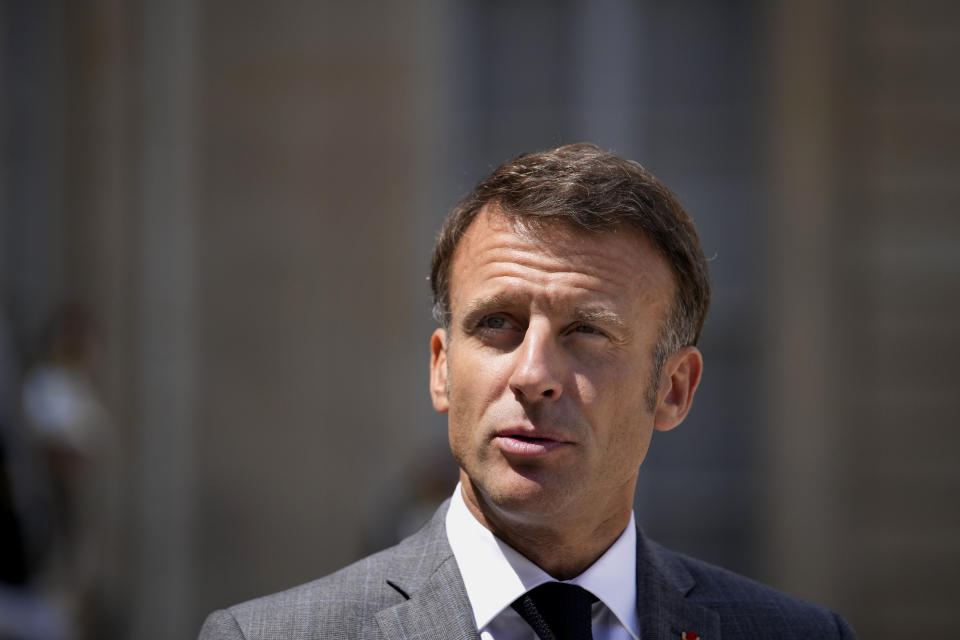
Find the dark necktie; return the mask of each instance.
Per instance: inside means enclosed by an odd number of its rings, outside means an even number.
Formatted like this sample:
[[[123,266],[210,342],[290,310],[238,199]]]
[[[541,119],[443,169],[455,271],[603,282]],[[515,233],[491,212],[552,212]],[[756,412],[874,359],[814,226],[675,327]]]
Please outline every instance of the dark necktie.
[[[591,605],[598,599],[589,592],[578,586],[556,582],[549,582],[535,588],[514,601],[511,605],[534,630],[540,640],[592,640],[591,619]]]

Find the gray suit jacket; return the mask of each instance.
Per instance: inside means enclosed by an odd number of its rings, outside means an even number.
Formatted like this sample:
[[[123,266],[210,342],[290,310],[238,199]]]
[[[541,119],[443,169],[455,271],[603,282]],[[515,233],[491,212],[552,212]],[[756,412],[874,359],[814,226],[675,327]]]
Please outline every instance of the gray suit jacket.
[[[422,530],[391,548],[364,559],[329,576],[301,586],[212,613],[200,631],[200,640],[261,640],[446,639],[479,640],[471,608],[456,561],[445,535],[445,503]],[[836,614],[777,592],[741,576],[662,548],[639,534],[637,557],[638,607],[642,640],[679,640],[683,631],[692,631],[705,640],[739,640],[754,639],[801,640],[854,637],[851,628]]]

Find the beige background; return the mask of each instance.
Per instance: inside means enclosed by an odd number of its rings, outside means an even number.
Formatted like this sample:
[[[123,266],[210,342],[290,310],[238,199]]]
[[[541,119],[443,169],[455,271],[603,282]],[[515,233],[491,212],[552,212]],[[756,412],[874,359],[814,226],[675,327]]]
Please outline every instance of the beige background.
[[[94,637],[191,638],[208,610],[316,577],[396,538],[452,480],[443,420],[431,412],[427,393],[428,259],[433,236],[447,208],[489,169],[519,152],[587,139],[635,158],[676,189],[699,225],[712,266],[716,298],[703,343],[708,368],[693,416],[675,435],[655,440],[638,492],[638,518],[654,537],[843,612],[865,639],[950,635],[960,590],[957,431],[960,148],[960,93],[953,64],[960,56],[960,11],[950,2],[619,3],[615,2],[149,2],[3,2],[2,292],[15,339],[27,345],[60,302],[79,298],[95,313],[104,339],[94,374],[115,430],[114,519],[103,522],[102,607]]]

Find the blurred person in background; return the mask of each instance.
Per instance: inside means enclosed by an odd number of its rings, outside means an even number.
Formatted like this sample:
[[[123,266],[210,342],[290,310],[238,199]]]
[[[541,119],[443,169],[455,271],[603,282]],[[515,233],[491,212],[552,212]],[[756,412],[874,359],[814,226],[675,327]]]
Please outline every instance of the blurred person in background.
[[[200,639],[323,638],[645,639],[852,638],[850,626],[838,615],[651,542],[637,526],[632,508],[637,479],[654,430],[669,431],[687,417],[704,366],[697,346],[710,298],[706,262],[692,221],[668,189],[637,164],[589,145],[571,145],[541,153],[524,155],[499,167],[459,203],[446,220],[435,245],[431,277],[438,328],[431,337],[430,391],[435,410],[448,415],[450,447],[460,467],[460,484],[423,529],[396,545],[318,581],[210,614]]]
[[[0,637],[22,640],[95,637],[100,614],[98,585],[102,582],[111,506],[109,474],[112,445],[108,414],[93,383],[92,369],[97,343],[93,319],[85,307],[75,303],[64,305],[55,315],[41,342],[40,353],[19,384],[11,348],[3,359],[9,371],[3,376],[6,400],[0,420],[0,459],[4,462],[0,479],[0,514],[4,541],[0,596]]]

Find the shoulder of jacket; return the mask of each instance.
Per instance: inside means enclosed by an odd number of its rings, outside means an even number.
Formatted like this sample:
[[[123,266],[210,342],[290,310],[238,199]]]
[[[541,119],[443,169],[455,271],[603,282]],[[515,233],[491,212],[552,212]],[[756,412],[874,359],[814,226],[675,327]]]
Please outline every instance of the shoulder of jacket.
[[[298,618],[324,612],[332,616],[345,615],[355,608],[361,611],[373,608],[377,610],[400,601],[403,596],[387,585],[387,568],[390,564],[384,560],[395,547],[361,559],[324,577],[275,593],[234,605],[228,609],[243,627],[246,622],[279,616]]]
[[[853,638],[852,631],[846,621],[832,611],[802,599],[789,595],[757,581],[729,570],[652,543],[661,559],[667,565],[681,565],[694,579],[694,586],[686,595],[688,600],[717,612],[725,626],[732,625],[736,626],[739,637],[755,637],[749,631],[754,631],[757,637],[767,637],[777,629],[789,628],[796,632],[803,631],[799,637],[822,638]]]
[[[363,558],[326,576],[295,587],[238,604],[226,609],[247,638],[274,637],[369,637],[376,626],[375,616],[379,611],[402,602],[407,596],[391,578],[397,576],[407,576],[416,571],[421,571],[444,554],[444,545],[437,543],[444,534],[441,509],[425,528],[394,546]],[[289,635],[291,630],[300,634]]]

